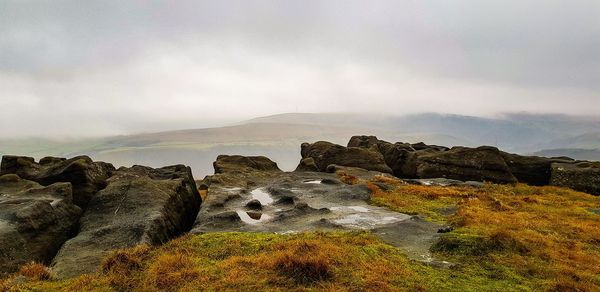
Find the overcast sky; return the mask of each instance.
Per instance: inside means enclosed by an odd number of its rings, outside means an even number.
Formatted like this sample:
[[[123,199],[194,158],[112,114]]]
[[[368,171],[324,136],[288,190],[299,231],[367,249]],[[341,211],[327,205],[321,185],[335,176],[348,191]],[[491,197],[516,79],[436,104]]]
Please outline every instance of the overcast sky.
[[[254,117],[286,112],[353,112],[412,113],[428,111],[486,116],[498,113],[517,111],[596,115],[600,114],[600,0],[487,0],[319,1],[222,1],[90,1],[52,1],[0,0],[0,137],[23,135],[84,135],[89,136],[213,126]]]

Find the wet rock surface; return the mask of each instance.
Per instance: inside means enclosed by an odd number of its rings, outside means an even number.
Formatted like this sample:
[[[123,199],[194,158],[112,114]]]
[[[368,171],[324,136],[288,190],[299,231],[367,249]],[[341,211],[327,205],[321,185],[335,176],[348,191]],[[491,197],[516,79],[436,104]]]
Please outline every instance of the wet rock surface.
[[[65,278],[95,271],[106,254],[111,250],[129,247],[139,244],[162,244],[188,230],[194,222],[201,200],[189,168],[182,165],[154,169],[137,165],[130,168],[121,168],[107,181],[108,185],[93,197],[80,220],[80,231],[76,236],[65,243],[52,262],[52,267],[57,278]]]
[[[70,183],[57,183],[47,186],[43,186],[35,182],[23,179],[14,174],[0,175],[0,274],[15,272],[22,265],[31,261],[49,263],[60,247],[75,231],[82,210],[72,202],[72,191]]]
[[[37,164],[32,157],[6,155],[2,157],[0,169],[0,174],[15,174],[24,179],[35,181],[43,185],[48,185],[59,182],[71,182],[73,190],[73,199],[74,203],[84,209],[92,196],[98,191],[102,189],[106,186],[106,181],[112,174],[115,169],[111,164],[103,162],[95,162],[87,156],[78,156],[70,159],[51,157],[42,158]]]
[[[385,235],[384,239],[406,249],[411,257],[421,260],[429,257],[428,248],[438,235],[437,230],[442,226],[422,220],[417,220],[409,215],[374,206],[368,203],[371,194],[367,185],[350,185],[341,181],[337,174],[331,173],[299,171],[291,172],[268,172],[258,171],[242,173],[218,173],[204,180],[209,182],[208,195],[201,208],[191,233],[201,233],[223,231],[242,231],[288,233],[318,230],[369,230]],[[357,168],[337,166],[335,170],[366,179],[385,174]]]

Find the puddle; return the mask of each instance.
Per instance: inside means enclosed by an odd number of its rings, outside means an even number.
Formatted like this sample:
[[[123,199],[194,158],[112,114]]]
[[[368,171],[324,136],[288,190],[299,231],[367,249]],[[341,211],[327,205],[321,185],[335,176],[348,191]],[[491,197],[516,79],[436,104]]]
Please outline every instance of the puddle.
[[[348,208],[356,211],[364,213],[369,212],[369,209],[365,207],[361,206],[349,206]]]
[[[272,217],[270,215],[264,214],[261,215],[260,219],[254,219],[249,216],[246,211],[241,210],[237,210],[236,212],[242,221],[249,224],[257,224],[268,220]]]
[[[321,184],[322,180],[311,180],[313,181],[307,181],[303,183],[310,184]]]
[[[252,191],[251,192],[252,198],[257,200],[263,205],[268,205],[274,202],[273,198],[271,198],[270,194],[266,192],[262,189],[256,189]]]
[[[382,217],[366,216],[359,214],[353,214],[333,221],[334,223],[351,227],[362,229],[370,229],[375,227],[375,226],[388,224],[398,222],[403,220],[400,218],[390,216],[381,218]]]

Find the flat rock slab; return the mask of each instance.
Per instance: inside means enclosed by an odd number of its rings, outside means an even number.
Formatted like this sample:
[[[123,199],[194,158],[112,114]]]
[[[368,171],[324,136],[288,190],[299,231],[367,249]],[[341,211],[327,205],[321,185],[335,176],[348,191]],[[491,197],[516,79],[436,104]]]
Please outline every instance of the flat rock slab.
[[[405,249],[411,258],[421,260],[430,260],[428,250],[437,235],[440,225],[422,220],[417,220],[412,216],[369,204],[370,190],[364,185],[349,185],[341,182],[336,174],[317,172],[280,172],[278,173],[257,171],[245,173],[222,173],[207,178],[202,182],[208,185],[208,195],[203,204],[191,233],[235,231],[290,233],[319,230],[331,231],[338,230],[369,230],[379,235],[389,243]],[[345,172],[366,179],[382,174],[377,172],[361,170],[356,168],[347,168]],[[341,171],[342,167],[335,169]]]
[[[45,187],[35,182],[23,179],[13,174],[0,176],[0,275],[17,271],[21,265],[31,261],[49,263],[60,247],[75,231],[80,214],[82,210],[72,202],[72,186],[68,183],[57,183]]]
[[[80,221],[80,233],[65,243],[53,261],[52,268],[57,278],[66,278],[96,271],[103,257],[111,250],[125,248],[141,244],[160,244],[188,230],[192,226],[200,205],[201,200],[189,168],[181,165],[156,169],[139,166],[119,169],[108,181],[107,187],[96,194],[90,202]]]

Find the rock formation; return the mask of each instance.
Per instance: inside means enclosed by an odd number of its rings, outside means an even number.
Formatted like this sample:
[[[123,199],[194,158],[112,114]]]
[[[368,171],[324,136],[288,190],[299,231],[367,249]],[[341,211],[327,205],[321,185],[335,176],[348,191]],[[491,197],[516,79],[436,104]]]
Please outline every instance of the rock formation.
[[[312,144],[306,143],[301,144],[301,155],[303,159],[312,158],[318,170],[323,172],[326,171],[328,166],[332,164],[351,167],[357,167],[369,170],[385,173],[392,173],[392,171],[386,164],[382,155],[377,151],[365,148],[353,147],[346,147],[323,141],[320,141]]]
[[[72,191],[70,183],[57,183],[47,186],[43,186],[35,182],[23,179],[13,173],[0,176],[0,274],[15,272],[22,265],[31,261],[49,263],[60,247],[76,230],[78,220],[82,210],[72,202]]]
[[[106,181],[111,175],[115,168],[110,164],[102,162],[94,162],[87,156],[78,156],[70,159],[50,157],[43,158],[37,164],[32,157],[16,156],[3,156],[0,168],[0,174],[16,174],[21,178],[34,181],[44,185],[49,185],[58,182],[71,182],[73,189],[73,199],[74,203],[82,208],[84,208],[95,193],[106,186]]]
[[[581,162],[577,163],[552,163],[552,173],[550,181],[551,185],[566,187],[596,195],[600,195],[600,163]]]
[[[516,183],[517,179],[513,176],[497,148],[486,146],[475,148],[455,147],[447,151],[442,151],[418,155],[417,160],[417,176],[420,178],[437,178],[441,177],[465,181],[487,181],[499,183]]]
[[[199,208],[201,200],[189,168],[181,165],[156,169],[140,166],[119,169],[107,181],[108,185],[91,199],[80,221],[80,233],[65,243],[53,261],[53,270],[58,278],[64,278],[95,271],[102,259],[110,250],[129,247],[139,244],[161,244],[191,228]]]

